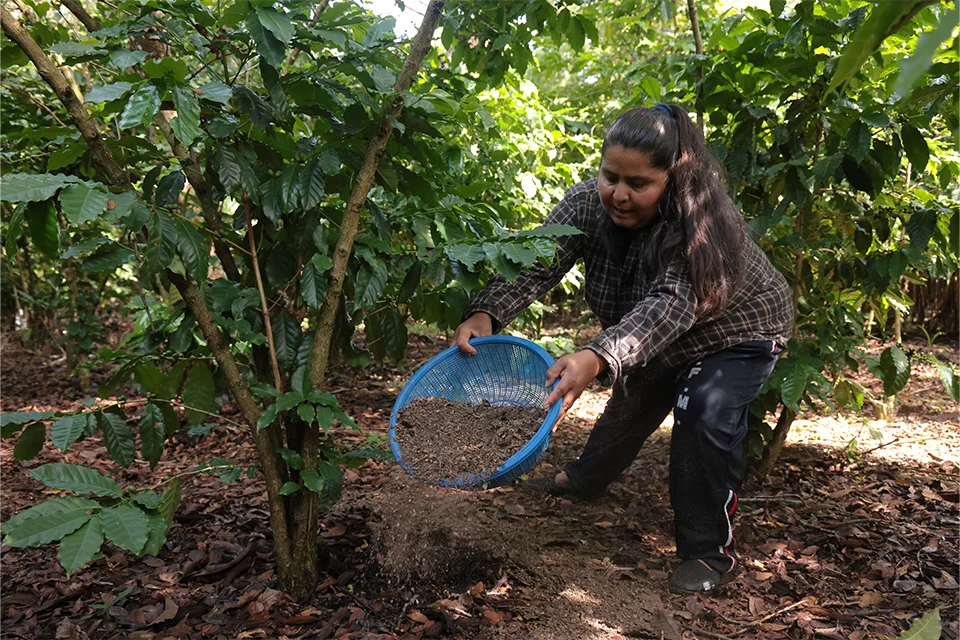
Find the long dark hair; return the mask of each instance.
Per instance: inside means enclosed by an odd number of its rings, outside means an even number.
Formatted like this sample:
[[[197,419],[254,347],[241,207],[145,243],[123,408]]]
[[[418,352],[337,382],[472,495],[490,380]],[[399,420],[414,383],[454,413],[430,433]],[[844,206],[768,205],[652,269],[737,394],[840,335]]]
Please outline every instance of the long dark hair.
[[[746,235],[744,220],[723,182],[719,165],[707,148],[702,135],[685,110],[675,105],[654,108],[634,108],[619,115],[610,127],[603,143],[602,152],[615,145],[648,154],[652,166],[668,172],[668,184],[660,203],[660,214],[650,230],[643,261],[648,273],[660,273],[678,251],[683,251],[689,264],[698,312],[709,315],[723,312],[742,274],[743,250]]]

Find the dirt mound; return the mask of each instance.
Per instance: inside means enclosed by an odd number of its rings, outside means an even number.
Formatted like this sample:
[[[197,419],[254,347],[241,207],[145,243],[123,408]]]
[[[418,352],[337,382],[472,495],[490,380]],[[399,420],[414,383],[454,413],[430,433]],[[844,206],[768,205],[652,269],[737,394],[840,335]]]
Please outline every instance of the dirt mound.
[[[489,581],[506,562],[509,538],[498,534],[497,513],[476,493],[425,485],[396,468],[385,478],[381,493],[366,502],[378,521],[370,523],[375,536],[373,548],[386,579],[418,591],[461,591],[478,581]]]

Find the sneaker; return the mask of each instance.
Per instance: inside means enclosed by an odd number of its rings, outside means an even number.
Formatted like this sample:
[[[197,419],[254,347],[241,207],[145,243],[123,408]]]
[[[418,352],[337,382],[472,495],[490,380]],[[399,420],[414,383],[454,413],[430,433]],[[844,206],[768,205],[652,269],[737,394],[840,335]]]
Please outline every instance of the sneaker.
[[[670,577],[670,591],[674,593],[689,595],[701,592],[710,592],[721,584],[722,574],[710,567],[703,560],[692,559],[684,562],[674,570]]]
[[[597,500],[603,497],[604,493],[593,494],[589,494],[578,491],[572,486],[563,486],[556,483],[555,475],[531,479],[523,481],[519,484],[520,488],[528,492],[559,497],[570,497],[590,502]]]

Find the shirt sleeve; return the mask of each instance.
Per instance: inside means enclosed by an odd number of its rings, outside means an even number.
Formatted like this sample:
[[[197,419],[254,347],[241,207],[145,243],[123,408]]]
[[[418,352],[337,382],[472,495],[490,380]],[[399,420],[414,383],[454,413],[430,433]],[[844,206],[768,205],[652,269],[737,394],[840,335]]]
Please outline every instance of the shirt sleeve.
[[[696,301],[686,261],[681,258],[672,262],[664,274],[660,276],[643,299],[615,325],[609,327],[584,346],[608,362],[608,371],[597,378],[605,386],[613,385],[622,375],[635,367],[644,365],[692,327],[696,319]]]
[[[494,276],[473,298],[463,313],[464,320],[476,312],[486,312],[493,320],[493,332],[498,332],[518,316],[529,304],[555,287],[582,255],[585,237],[581,234],[556,237],[554,241],[558,244],[555,260],[546,268],[540,261],[523,270],[517,278],[511,282],[501,275]],[[569,191],[548,216],[542,226],[561,224],[573,226],[583,230],[581,206],[582,198]]]

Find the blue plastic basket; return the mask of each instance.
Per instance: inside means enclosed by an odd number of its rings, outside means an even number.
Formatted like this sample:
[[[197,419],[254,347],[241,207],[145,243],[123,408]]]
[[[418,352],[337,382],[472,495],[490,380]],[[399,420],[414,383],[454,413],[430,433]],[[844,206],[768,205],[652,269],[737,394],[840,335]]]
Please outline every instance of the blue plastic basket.
[[[403,456],[396,438],[397,417],[400,410],[418,398],[433,397],[479,405],[484,399],[493,405],[532,406],[541,407],[552,389],[545,387],[546,372],[554,361],[543,348],[530,341],[510,336],[490,336],[471,339],[470,343],[477,349],[477,355],[467,355],[454,346],[437,355],[422,366],[404,387],[393,407],[389,427],[389,441],[394,457],[408,473],[428,483],[459,488],[490,488],[509,483],[530,469],[547,448],[552,430],[560,411],[561,403],[555,402],[533,437],[524,446],[496,470],[478,469],[476,474],[446,479],[421,478]]]

